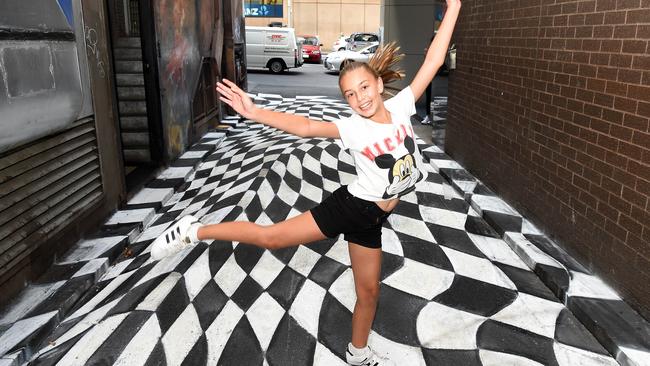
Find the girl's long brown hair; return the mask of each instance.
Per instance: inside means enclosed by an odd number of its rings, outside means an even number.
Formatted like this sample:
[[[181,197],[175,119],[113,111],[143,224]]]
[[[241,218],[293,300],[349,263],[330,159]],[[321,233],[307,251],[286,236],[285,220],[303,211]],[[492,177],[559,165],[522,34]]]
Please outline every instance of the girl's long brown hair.
[[[398,54],[400,48],[396,42],[392,42],[379,47],[376,52],[371,58],[368,63],[353,61],[345,64],[339,75],[339,81],[349,72],[356,69],[361,68],[365,69],[376,77],[382,79],[384,86],[384,94],[393,95],[398,88],[388,85],[391,82],[402,79],[405,75],[403,70],[399,69],[395,70],[393,68],[404,58],[404,54]]]

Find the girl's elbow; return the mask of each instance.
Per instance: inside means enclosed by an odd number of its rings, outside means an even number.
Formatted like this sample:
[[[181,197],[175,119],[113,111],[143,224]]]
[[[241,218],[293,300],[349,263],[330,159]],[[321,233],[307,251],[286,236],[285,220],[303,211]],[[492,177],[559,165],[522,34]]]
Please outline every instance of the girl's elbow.
[[[294,132],[294,135],[299,136],[297,137],[304,138],[311,137],[310,130],[308,126],[299,129]]]
[[[426,60],[426,64],[429,65],[437,70],[438,69],[444,64],[444,59],[446,55],[442,57],[441,57],[437,55],[432,56],[434,57],[428,57]]]
[[[443,66],[444,62],[444,58],[434,58],[436,59],[432,60],[432,65],[436,71],[440,69]]]

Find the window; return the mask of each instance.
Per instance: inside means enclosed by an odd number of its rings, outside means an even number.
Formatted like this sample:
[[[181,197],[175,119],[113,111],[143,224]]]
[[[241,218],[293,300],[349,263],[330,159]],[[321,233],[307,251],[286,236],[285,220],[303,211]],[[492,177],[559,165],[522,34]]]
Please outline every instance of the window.
[[[365,42],[377,42],[378,40],[378,36],[373,34],[366,33],[362,33],[354,36],[354,41]]]
[[[308,37],[304,38],[303,44],[307,45],[311,45],[315,46],[319,45],[319,41],[318,38],[314,37]]]

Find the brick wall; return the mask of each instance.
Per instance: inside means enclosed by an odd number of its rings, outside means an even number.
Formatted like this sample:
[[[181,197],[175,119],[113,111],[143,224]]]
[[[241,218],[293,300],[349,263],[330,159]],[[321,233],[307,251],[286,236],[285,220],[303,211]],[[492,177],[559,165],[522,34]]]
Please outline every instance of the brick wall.
[[[546,233],[612,285],[626,300],[646,317],[650,315],[650,0],[520,0],[516,1],[464,0],[455,38],[458,49],[458,69],[450,76],[449,92],[450,96],[446,148],[448,153],[525,214]]]

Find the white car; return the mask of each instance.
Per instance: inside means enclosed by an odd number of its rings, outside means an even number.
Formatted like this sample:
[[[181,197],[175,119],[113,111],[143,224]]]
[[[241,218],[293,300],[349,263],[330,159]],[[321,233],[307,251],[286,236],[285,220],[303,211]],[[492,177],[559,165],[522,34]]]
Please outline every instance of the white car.
[[[373,56],[379,46],[377,42],[376,44],[368,46],[364,48],[359,51],[354,51],[348,50],[338,51],[330,53],[324,61],[323,64],[326,69],[330,71],[340,71],[344,67],[347,62],[356,61],[363,62],[367,62]]]
[[[341,51],[346,49],[347,47],[347,41],[348,37],[346,37],[342,35],[342,36],[337,39],[334,43],[332,47],[332,52]]]

